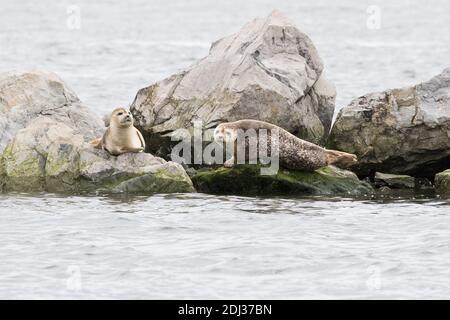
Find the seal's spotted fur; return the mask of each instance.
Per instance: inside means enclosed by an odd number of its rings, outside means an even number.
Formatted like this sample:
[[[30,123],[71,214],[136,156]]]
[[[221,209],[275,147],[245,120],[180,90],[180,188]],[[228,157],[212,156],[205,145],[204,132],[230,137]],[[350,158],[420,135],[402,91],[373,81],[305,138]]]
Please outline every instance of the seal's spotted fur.
[[[328,150],[319,146],[299,138],[285,130],[275,125],[266,122],[255,120],[240,120],[234,122],[224,123],[220,124],[215,130],[214,137],[216,141],[224,141],[227,143],[234,142],[234,157],[226,161],[225,165],[232,166],[236,161],[237,141],[242,141],[237,139],[239,129],[245,131],[253,128],[259,136],[259,129],[266,129],[268,134],[267,142],[269,142],[267,146],[257,146],[257,150],[267,147],[269,156],[272,148],[270,135],[272,130],[278,131],[279,155],[280,166],[289,169],[296,169],[312,171],[325,166],[332,164],[342,168],[347,168],[357,162],[356,155],[334,150]],[[247,137],[245,142],[246,159],[249,159],[248,149],[252,148]]]

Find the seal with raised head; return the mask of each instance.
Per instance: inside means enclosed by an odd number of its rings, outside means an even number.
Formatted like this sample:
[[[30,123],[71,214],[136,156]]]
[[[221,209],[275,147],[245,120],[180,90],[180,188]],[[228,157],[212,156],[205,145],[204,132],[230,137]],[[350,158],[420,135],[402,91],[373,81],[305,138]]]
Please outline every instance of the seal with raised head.
[[[109,118],[105,122],[108,126],[103,136],[90,142],[94,147],[108,151],[111,155],[118,155],[129,152],[135,152],[135,153],[144,151],[145,147],[145,142],[141,133],[133,126],[133,118],[129,110],[120,107],[113,110]]]
[[[258,135],[261,128],[267,132],[267,145],[262,146],[258,140],[258,150],[263,147],[267,149],[270,154],[272,148],[273,150],[271,135],[275,133],[279,139],[277,140],[279,161],[281,166],[287,169],[294,169],[312,171],[328,165],[334,165],[344,169],[354,165],[357,161],[356,155],[334,150],[328,150],[310,142],[300,139],[282,128],[266,122],[257,120],[246,119],[233,122],[219,124],[215,129],[214,134],[214,140],[219,143],[233,143],[233,156],[224,163],[224,167],[231,167],[236,164],[237,156],[238,130],[245,132],[253,128]],[[246,151],[250,148],[249,143],[249,139],[245,139],[245,147]],[[250,155],[246,154],[246,161]]]

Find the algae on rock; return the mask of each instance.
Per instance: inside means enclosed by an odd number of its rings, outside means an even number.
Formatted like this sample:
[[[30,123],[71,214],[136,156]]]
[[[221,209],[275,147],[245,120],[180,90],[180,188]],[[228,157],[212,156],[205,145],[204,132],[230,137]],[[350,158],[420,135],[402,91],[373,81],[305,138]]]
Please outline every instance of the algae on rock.
[[[450,193],[450,169],[448,169],[444,171],[437,174],[436,174],[435,178],[435,182],[436,190],[440,193]]]
[[[240,165],[233,168],[228,168],[222,167],[217,169],[197,172],[192,178],[197,191],[206,193],[219,194],[248,195],[341,195],[362,196],[373,193],[371,185],[364,181],[360,181],[354,173],[331,166],[325,167],[312,172],[280,169],[278,173],[274,175],[260,175],[260,165]]]
[[[106,151],[95,149],[85,141],[101,136],[105,130],[100,119],[82,104],[76,96],[60,78],[50,72],[36,71],[23,73],[0,73],[0,130],[4,130],[0,142],[0,191],[35,192],[42,191],[72,193],[105,191],[106,192],[138,192],[147,193],[194,192],[192,182],[181,165],[158,158],[146,153],[127,153],[117,157],[109,155]]]

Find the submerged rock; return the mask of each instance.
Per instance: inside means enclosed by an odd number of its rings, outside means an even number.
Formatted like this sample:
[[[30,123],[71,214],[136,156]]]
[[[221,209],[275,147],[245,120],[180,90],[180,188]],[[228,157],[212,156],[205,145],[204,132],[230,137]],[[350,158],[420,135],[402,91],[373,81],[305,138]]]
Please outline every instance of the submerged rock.
[[[386,186],[390,188],[397,189],[413,189],[415,186],[415,178],[407,175],[402,175],[388,174],[377,172],[375,174],[374,180],[376,188],[377,187],[381,187]]]
[[[328,142],[329,147],[356,154],[359,160],[358,164],[351,169],[363,176],[372,174],[376,171],[425,177],[433,177],[435,173],[439,172],[447,168],[450,161],[450,67],[430,80],[414,86],[400,89],[394,89],[379,93],[373,93],[357,98],[339,112]]]
[[[229,122],[246,118],[265,121],[275,124],[304,139],[316,143],[323,142],[329,131],[332,119],[336,94],[334,85],[326,79],[323,73],[323,64],[314,45],[307,35],[296,28],[294,23],[280,13],[275,11],[266,18],[258,18],[249,23],[236,33],[214,42],[207,57],[185,70],[150,86],[139,90],[131,107],[132,112],[137,121],[137,125],[141,130],[146,138],[150,151],[166,156],[170,153],[171,144],[170,139],[178,129],[192,129],[192,121],[201,120],[205,129],[212,128],[222,122]]]
[[[128,153],[115,157],[102,150],[94,149],[87,141],[102,134],[104,130],[101,120],[82,105],[78,99],[56,75],[44,72],[34,72],[13,76],[6,82],[10,85],[11,93],[6,84],[0,80],[0,104],[1,108],[0,119],[4,133],[1,138],[0,161],[0,191],[34,192],[38,191],[61,192],[91,192],[95,191],[156,193],[189,192],[194,191],[193,184],[181,165],[158,158],[146,153]],[[11,123],[16,117],[18,122]]]
[[[450,193],[450,169],[448,169],[444,171],[437,174],[436,173],[435,180],[435,186],[437,191],[443,193]]]
[[[341,195],[362,196],[370,194],[374,191],[370,184],[364,181],[360,181],[354,173],[331,166],[325,167],[312,172],[289,170],[281,170],[275,175],[261,175],[259,165],[240,165],[233,168],[226,168],[222,167],[214,170],[200,171],[191,178],[199,192],[215,194],[246,195]]]

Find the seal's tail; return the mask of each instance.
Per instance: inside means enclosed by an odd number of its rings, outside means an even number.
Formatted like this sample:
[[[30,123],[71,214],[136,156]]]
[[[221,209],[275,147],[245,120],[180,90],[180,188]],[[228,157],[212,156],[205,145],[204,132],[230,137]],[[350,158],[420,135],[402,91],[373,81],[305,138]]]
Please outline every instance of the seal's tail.
[[[354,154],[352,154],[335,150],[325,150],[327,159],[327,163],[344,169],[348,168],[357,163],[357,156]]]

